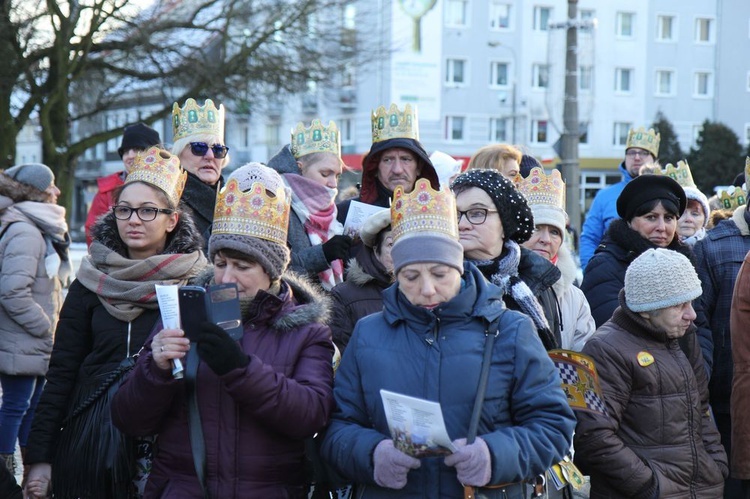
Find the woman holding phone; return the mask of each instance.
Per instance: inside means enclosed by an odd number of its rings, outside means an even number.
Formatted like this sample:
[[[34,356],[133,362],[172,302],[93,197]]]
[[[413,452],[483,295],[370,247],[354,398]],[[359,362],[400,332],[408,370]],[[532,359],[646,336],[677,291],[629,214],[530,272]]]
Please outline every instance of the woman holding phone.
[[[244,332],[237,342],[218,326],[206,321],[199,325],[195,341],[188,340],[181,329],[164,329],[147,342],[134,370],[115,395],[112,413],[114,424],[125,433],[134,436],[159,433],[159,443],[144,498],[212,497],[217,498],[262,497],[306,498],[307,494],[304,469],[305,441],[325,426],[333,407],[331,360],[334,352],[330,329],[324,323],[328,315],[328,303],[320,291],[302,278],[285,273],[291,257],[286,243],[290,204],[283,182],[276,171],[255,162],[234,171],[218,198],[208,252],[215,268],[196,279],[197,285],[235,283],[238,287]],[[183,358],[191,351],[186,370],[197,369],[195,384],[196,411],[190,409],[184,381],[171,377],[170,361]],[[203,477],[197,473],[194,461],[205,462]],[[194,444],[198,421],[203,438]]]

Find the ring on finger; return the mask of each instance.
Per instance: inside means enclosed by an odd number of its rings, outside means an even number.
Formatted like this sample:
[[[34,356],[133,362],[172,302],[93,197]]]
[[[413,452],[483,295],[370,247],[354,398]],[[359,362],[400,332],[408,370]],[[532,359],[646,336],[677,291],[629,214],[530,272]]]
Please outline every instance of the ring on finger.
[[[165,351],[163,344],[161,347],[160,345],[160,351],[163,352]]]

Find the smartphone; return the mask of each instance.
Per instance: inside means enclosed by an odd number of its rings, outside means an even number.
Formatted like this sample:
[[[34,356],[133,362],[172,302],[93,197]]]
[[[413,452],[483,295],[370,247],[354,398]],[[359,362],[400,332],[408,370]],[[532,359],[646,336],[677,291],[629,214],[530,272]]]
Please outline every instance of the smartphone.
[[[206,290],[199,286],[183,286],[179,288],[178,296],[181,326],[187,338],[192,342],[197,341],[200,332],[199,327],[202,322],[209,320],[206,307]]]
[[[209,321],[223,328],[232,339],[239,340],[243,334],[241,315],[237,285],[232,283],[209,286],[205,289],[198,286],[184,286],[179,289],[179,299],[181,323],[186,335],[191,341],[195,341],[200,333],[199,326],[203,321]]]

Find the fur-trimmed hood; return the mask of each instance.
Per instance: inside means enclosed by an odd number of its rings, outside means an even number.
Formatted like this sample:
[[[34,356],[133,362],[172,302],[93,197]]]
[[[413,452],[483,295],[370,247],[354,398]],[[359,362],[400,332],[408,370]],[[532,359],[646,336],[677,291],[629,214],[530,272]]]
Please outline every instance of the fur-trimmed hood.
[[[750,228],[746,220],[745,221],[744,213],[747,209],[745,205],[744,205],[735,209],[732,215],[731,219],[739,229],[742,236],[750,236]]]
[[[394,280],[392,275],[388,273],[382,265],[374,257],[372,248],[363,247],[355,258],[349,260],[345,281],[350,283],[358,287],[362,287],[371,282],[375,281],[383,285],[383,287],[388,287]]]
[[[166,249],[161,254],[177,254],[190,253],[203,249],[204,241],[197,228],[191,216],[182,209],[176,227],[167,237]],[[93,241],[99,242],[122,256],[128,256],[127,248],[119,235],[115,218],[113,213],[109,211],[96,222],[91,231]]]
[[[561,273],[561,277],[554,283],[553,288],[557,296],[561,297],[575,282],[577,271],[576,265],[570,251],[565,243],[563,242],[558,251],[558,255],[557,266]]]
[[[48,198],[48,194],[31,186],[17,181],[3,172],[0,172],[0,196],[7,198],[13,202],[0,202],[0,210],[7,208],[11,204],[26,201],[47,202]]]

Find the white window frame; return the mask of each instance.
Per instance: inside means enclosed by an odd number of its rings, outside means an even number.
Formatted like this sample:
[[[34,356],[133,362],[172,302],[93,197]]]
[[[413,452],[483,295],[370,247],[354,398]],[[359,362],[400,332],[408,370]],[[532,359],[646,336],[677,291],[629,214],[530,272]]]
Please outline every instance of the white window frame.
[[[466,142],[467,138],[466,136],[467,124],[467,120],[466,116],[456,115],[445,116],[444,126],[445,124],[444,135],[444,139],[448,142],[456,143],[461,142]],[[454,121],[459,121],[457,120],[461,120],[461,138],[454,138],[453,134],[454,130]]]
[[[533,24],[532,29],[535,31],[548,31],[549,29],[548,25],[553,14],[553,8],[550,6],[538,5],[533,7]],[[546,23],[543,23],[542,17],[542,11],[547,11],[548,13]]]
[[[710,70],[696,70],[693,74],[693,97],[706,99],[707,98],[713,98],[714,94],[714,72]],[[699,93],[700,78],[705,75],[707,77],[706,84],[706,93]]]
[[[342,146],[355,145],[355,119],[349,117],[339,119],[339,127],[341,143]]]
[[[452,87],[464,87],[469,85],[469,62],[467,59],[450,57],[446,59],[445,86]],[[462,75],[463,81],[455,81],[456,75],[455,63],[461,61],[463,70]]]
[[[632,94],[634,68],[617,67],[615,70],[615,75],[614,90],[616,94]],[[629,76],[628,81],[628,88],[624,90],[622,83],[622,76],[624,72],[627,72]]]
[[[677,81],[676,70],[672,68],[657,68],[655,71],[655,88],[654,95],[661,97],[671,97],[676,95],[676,85]],[[662,91],[661,84],[660,75],[669,75],[669,89],[666,91]]]
[[[696,17],[694,23],[693,39],[696,44],[709,45],[715,43],[716,35],[715,36],[716,28],[716,19],[713,17]],[[710,23],[709,28],[708,39],[704,40],[699,38],[700,31],[700,25],[702,21],[706,21]]]
[[[445,0],[444,11],[444,26],[452,28],[466,28],[470,26],[471,13],[470,12],[470,4],[469,0]],[[461,5],[463,11],[462,14],[463,19],[458,21],[458,22],[453,19],[449,19],[448,16],[453,13],[450,8],[451,4]]]
[[[636,15],[634,12],[618,11],[616,14],[616,37],[622,39],[630,39],[634,38],[635,34],[635,21]],[[624,30],[624,20],[626,16],[630,18],[630,32],[625,34]]]
[[[628,122],[614,122],[613,127],[612,145],[615,147],[624,147],[627,143],[627,137],[629,132],[632,127],[632,123]]]
[[[593,91],[594,81],[594,65],[579,65],[578,74],[578,88],[579,92],[584,93],[589,93]],[[583,86],[584,78],[585,75],[587,75],[586,81],[588,81],[588,86],[586,87]]]
[[[492,31],[508,31],[513,29],[513,4],[506,0],[490,0],[489,5],[489,29]],[[507,8],[507,26],[500,26],[499,20],[501,19],[500,14],[500,9],[504,7]]]
[[[509,142],[512,135],[512,120],[505,117],[491,117],[489,121],[489,136],[488,138],[489,142],[500,143],[504,143]],[[500,137],[498,134],[498,124],[503,122],[504,132]]]
[[[664,42],[673,43],[678,41],[678,27],[679,25],[677,16],[673,14],[667,14],[666,13],[657,15],[656,30],[656,41],[660,42]],[[671,19],[671,37],[665,37],[663,31],[663,26],[662,19]]]
[[[531,128],[530,143],[535,144],[549,144],[550,123],[548,119],[532,119],[531,122]],[[538,140],[540,132],[540,124],[544,122],[544,128],[545,140],[543,141]]]
[[[498,60],[494,60],[490,62],[490,82],[489,86],[493,89],[508,89],[511,85],[511,80],[512,70],[511,63],[506,61]],[[506,79],[506,83],[503,84],[497,83],[497,79],[499,70],[499,66],[506,66],[505,71]]]
[[[532,80],[531,85],[532,89],[542,90],[546,90],[549,88],[550,74],[550,66],[547,64],[536,63],[532,65]],[[541,81],[546,72],[546,85],[541,85],[539,84]]]

